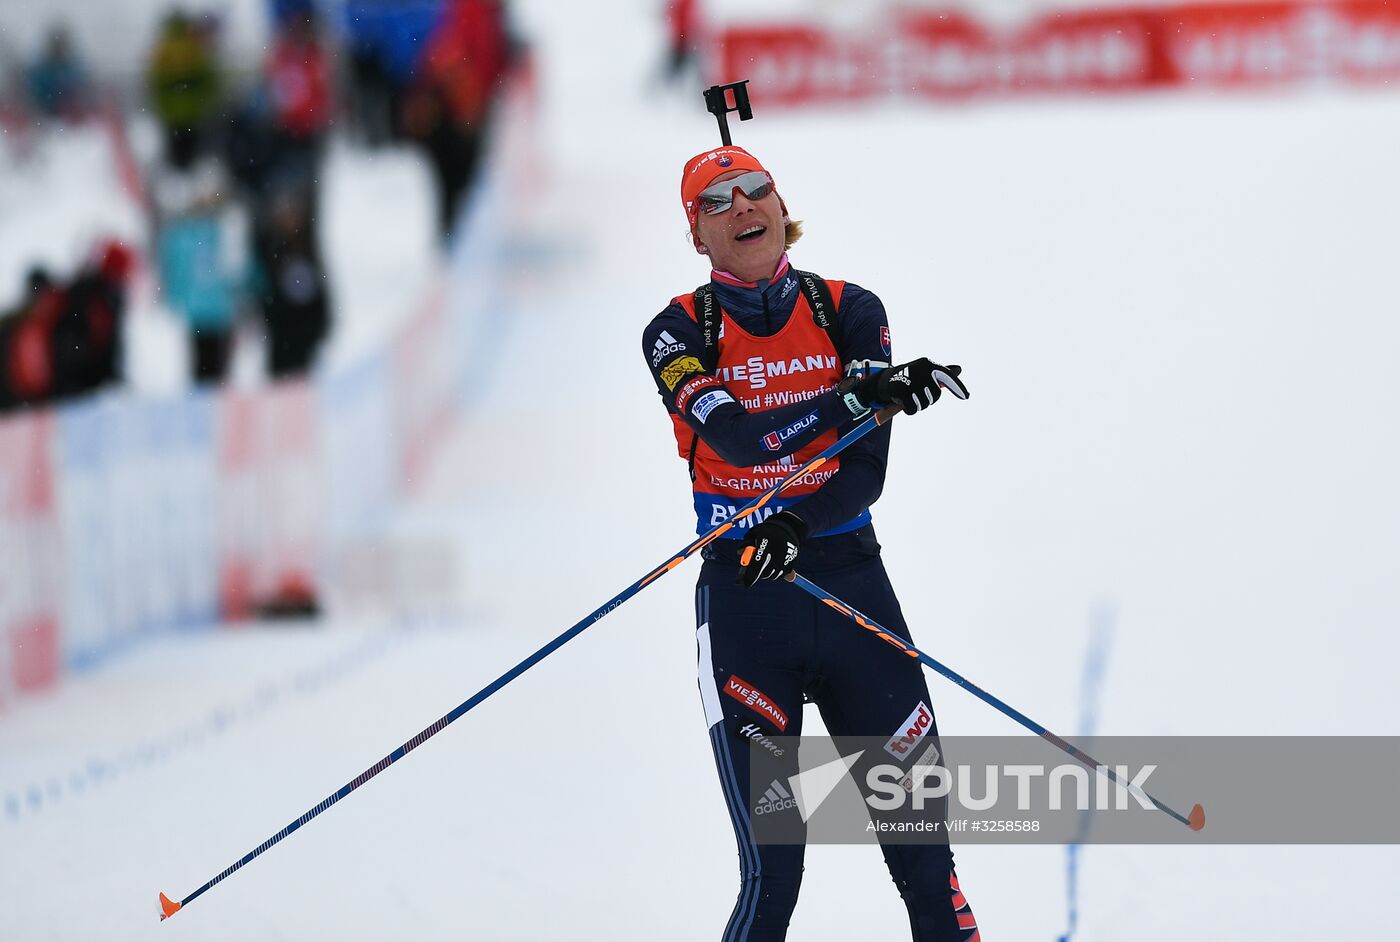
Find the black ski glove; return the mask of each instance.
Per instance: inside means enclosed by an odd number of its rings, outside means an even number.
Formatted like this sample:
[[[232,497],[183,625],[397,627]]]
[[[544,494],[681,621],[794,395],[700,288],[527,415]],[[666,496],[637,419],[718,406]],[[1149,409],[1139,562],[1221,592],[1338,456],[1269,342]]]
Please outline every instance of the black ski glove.
[[[742,567],[736,582],[745,586],[751,586],[760,579],[774,580],[783,578],[792,571],[802,543],[808,535],[808,525],[796,515],[788,511],[783,511],[771,516],[751,529],[744,540],[744,549],[741,558]]]
[[[924,357],[914,361],[894,366],[863,377],[858,380],[853,391],[860,403],[868,408],[876,403],[886,403],[900,406],[905,414],[912,415],[932,405],[940,397],[943,387],[959,399],[967,399],[970,394],[960,378],[961,367],[956,365],[944,366],[933,363]]]

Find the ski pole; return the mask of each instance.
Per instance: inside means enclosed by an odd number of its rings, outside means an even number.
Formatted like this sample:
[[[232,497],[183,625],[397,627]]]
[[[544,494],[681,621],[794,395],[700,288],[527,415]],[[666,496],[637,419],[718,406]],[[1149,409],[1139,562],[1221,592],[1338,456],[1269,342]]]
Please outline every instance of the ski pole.
[[[400,746],[181,900],[175,901],[160,893],[161,921],[170,917],[412,751],[629,599],[644,588],[765,505],[794,482],[822,465],[869,432],[889,421],[899,410],[892,407],[870,415],[857,426],[722,523],[717,525],[539,649]]]
[[[1111,769],[1025,715],[883,627],[865,615],[796,572],[788,580],[908,656],[915,658],[1046,740],[1092,770],[1101,771],[1113,782],[1133,792],[1139,792],[1158,809],[1194,831],[1199,831],[1205,826],[1205,814],[1201,804],[1195,804],[1188,815],[1184,816],[1138,787],[1124,781]]]

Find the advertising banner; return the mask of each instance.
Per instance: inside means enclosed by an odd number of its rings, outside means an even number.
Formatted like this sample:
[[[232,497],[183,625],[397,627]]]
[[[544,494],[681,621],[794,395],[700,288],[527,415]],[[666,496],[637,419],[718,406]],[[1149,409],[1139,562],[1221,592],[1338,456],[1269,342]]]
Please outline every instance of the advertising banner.
[[[859,31],[830,29],[818,24],[741,24],[716,32],[709,57],[711,76],[718,83],[749,79],[752,98],[764,106],[786,106],[888,98],[957,101],[974,97],[1056,93],[1119,93],[1166,89],[1212,89],[1277,86],[1311,82],[1381,83],[1400,76],[1400,8],[1381,0],[1348,0],[1332,3],[1298,2],[1202,4],[1045,12],[1006,28],[960,10],[894,9]]]
[[[0,709],[17,694],[44,688],[58,677],[61,664],[59,629],[61,615],[58,582],[63,567],[55,502],[55,478],[50,446],[55,422],[48,412],[35,412],[0,419],[0,650]]]

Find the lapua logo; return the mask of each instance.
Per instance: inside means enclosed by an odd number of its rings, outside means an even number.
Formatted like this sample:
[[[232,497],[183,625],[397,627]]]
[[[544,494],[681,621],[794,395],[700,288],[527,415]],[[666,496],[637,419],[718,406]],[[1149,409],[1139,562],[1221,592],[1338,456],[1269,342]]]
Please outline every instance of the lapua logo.
[[[810,427],[818,421],[819,413],[814,411],[783,429],[768,433],[763,439],[764,446],[771,451],[778,451],[786,441]]]
[[[921,700],[917,707],[885,745],[884,749],[901,762],[908,758],[915,747],[932,727],[933,718],[930,708]]]

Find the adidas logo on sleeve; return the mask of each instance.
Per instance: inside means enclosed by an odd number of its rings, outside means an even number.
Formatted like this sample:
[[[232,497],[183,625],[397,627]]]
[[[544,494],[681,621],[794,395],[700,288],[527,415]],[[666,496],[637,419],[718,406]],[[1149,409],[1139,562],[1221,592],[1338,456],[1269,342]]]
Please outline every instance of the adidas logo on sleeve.
[[[655,369],[665,357],[671,354],[685,351],[687,348],[685,344],[679,341],[667,331],[663,330],[652,349],[651,365]]]

